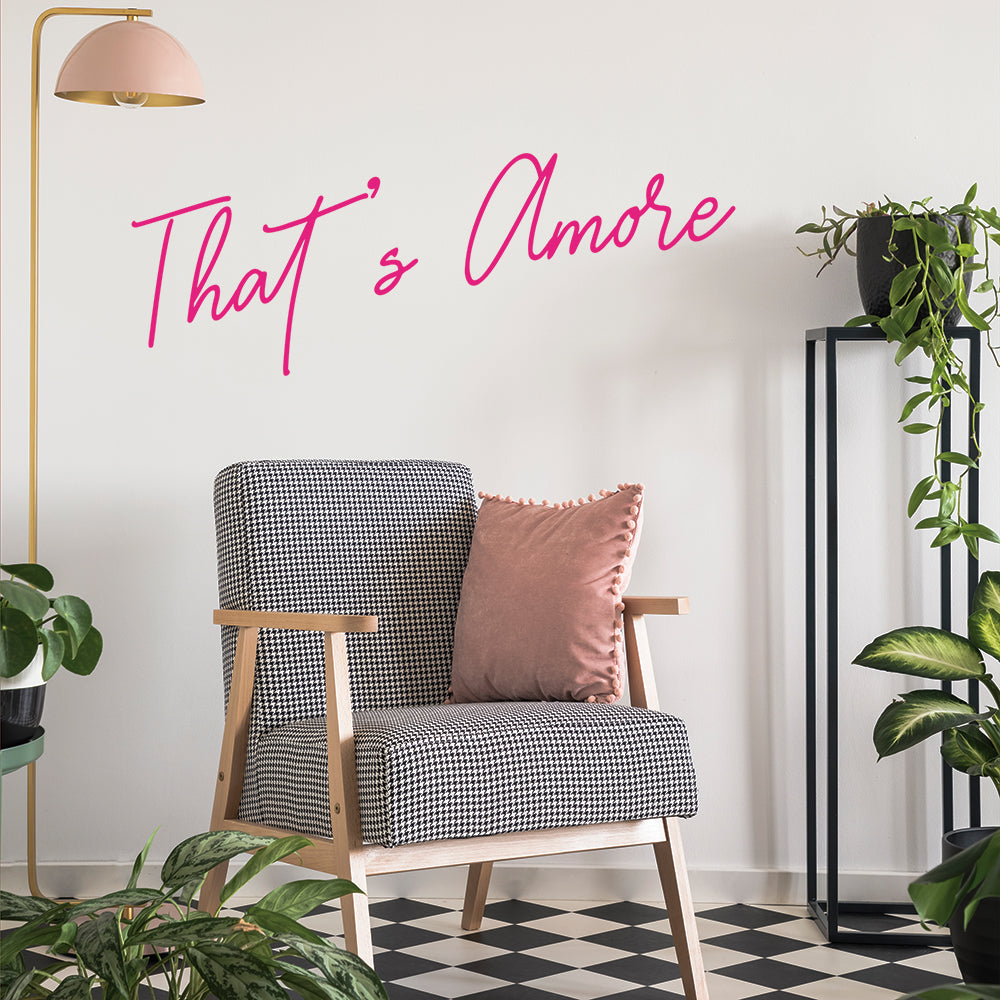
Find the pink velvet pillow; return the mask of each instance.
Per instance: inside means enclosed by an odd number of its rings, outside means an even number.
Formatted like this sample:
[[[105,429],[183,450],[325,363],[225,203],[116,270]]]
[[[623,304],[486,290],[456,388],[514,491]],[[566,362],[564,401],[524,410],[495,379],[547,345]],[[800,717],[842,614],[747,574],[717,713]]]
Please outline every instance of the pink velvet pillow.
[[[456,624],[450,702],[537,700],[612,702],[621,697],[624,660],[621,595],[627,584],[640,532],[643,486],[622,484],[616,492],[602,490],[600,496],[557,504],[483,494],[463,583]]]

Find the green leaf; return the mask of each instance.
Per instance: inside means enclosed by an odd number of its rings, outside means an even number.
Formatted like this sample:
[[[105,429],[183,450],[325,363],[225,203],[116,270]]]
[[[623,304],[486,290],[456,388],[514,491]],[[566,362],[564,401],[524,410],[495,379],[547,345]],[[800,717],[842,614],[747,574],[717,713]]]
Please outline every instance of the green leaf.
[[[896,365],[901,365],[902,361],[919,347],[924,347],[926,339],[926,332],[920,328],[909,333],[897,350],[893,360]],[[913,317],[908,314],[915,311],[908,308],[908,313],[900,312],[900,327],[912,331]]]
[[[287,944],[322,971],[328,981],[343,988],[347,997],[356,997],[360,1000],[386,1000],[385,990],[374,971],[358,957],[327,942],[318,945],[299,939],[292,935],[279,935],[278,939]]]
[[[8,602],[10,606],[22,611],[36,622],[40,622],[50,611],[50,603],[47,597],[35,588],[14,580],[0,581],[0,596]]]
[[[82,642],[92,624],[92,613],[86,602],[79,598],[71,595],[65,595],[56,598],[51,604],[62,621],[66,623],[74,637],[76,646]]]
[[[950,270],[940,257],[933,255],[930,259],[930,268],[933,278],[945,296],[952,294],[955,283],[955,273]]]
[[[997,543],[1000,542],[1000,536],[992,529],[984,525],[977,523],[967,523],[962,525],[963,534]]]
[[[938,865],[910,884],[909,892],[922,921],[929,920],[946,927],[958,906],[969,893],[974,901],[966,907],[966,924],[970,915],[970,907],[974,910],[982,889],[992,889],[994,880],[999,884],[995,894],[1000,895],[1000,880],[995,873],[1000,862],[1000,829]]]
[[[144,866],[153,841],[159,828],[156,829],[149,837],[144,847],[136,857],[126,888],[130,890],[135,888]]]
[[[928,244],[935,250],[948,250],[951,245],[948,232],[945,228],[927,217],[915,218],[913,227],[922,241]]]
[[[991,713],[977,714],[973,708],[965,702],[943,691],[931,690],[918,690],[899,695],[901,700],[892,702],[882,713],[876,722],[873,732],[873,742],[880,759],[900,752],[921,742],[928,737],[955,727],[964,725],[976,719],[989,718]]]
[[[119,937],[116,913],[104,912],[92,920],[88,920],[81,925],[77,933],[74,948],[85,967],[94,971],[97,975],[113,984],[115,988],[124,996],[130,996],[121,943]]]
[[[312,972],[307,972],[282,962],[278,962],[282,982],[291,988],[305,1000],[343,1000],[345,995],[342,990],[323,979],[318,978]]]
[[[978,187],[977,183],[973,183],[963,199],[963,203],[966,205],[972,205],[975,199]]]
[[[911,434],[923,434],[935,430],[937,426],[926,423],[912,423],[903,427],[904,431]]]
[[[957,485],[949,482],[944,482],[940,494],[939,516],[943,519],[950,522],[943,527],[948,527],[954,523],[949,520],[957,505],[959,493]]]
[[[853,661],[860,665],[891,672],[942,680],[960,680],[982,677],[986,672],[978,650],[969,640],[955,634],[931,627],[916,626],[897,629],[879,636],[866,646]]]
[[[932,384],[932,380],[930,378],[923,376],[911,376],[904,379],[906,382],[915,384],[928,385]]]
[[[223,862],[228,861],[242,853],[249,853],[265,847],[274,841],[274,837],[263,837],[235,831],[213,831],[196,835],[180,843],[172,850],[161,869],[161,876],[164,885],[170,888],[178,888],[197,878],[203,878],[212,869]]]
[[[890,305],[894,307],[902,301],[915,285],[917,277],[922,268],[918,263],[904,269],[894,276],[890,287],[889,296]]]
[[[919,508],[936,482],[936,476],[929,476],[917,483],[912,492],[908,501],[907,512],[907,516],[912,517]]]
[[[186,953],[191,964],[202,977],[219,1000],[287,1000],[287,994],[277,983],[272,969],[262,961],[244,951],[221,942],[210,942],[202,945],[189,947]]]
[[[35,563],[20,563],[18,564],[0,564],[0,569],[42,591],[48,591],[55,585],[51,573],[42,565]]]
[[[250,923],[258,926],[270,936],[289,935],[294,935],[314,944],[324,944],[324,939],[289,916],[262,908],[258,906],[252,906],[247,911],[245,919]]]
[[[39,897],[19,895],[5,890],[0,890],[0,911],[3,915],[3,920],[20,921],[28,921],[39,917],[58,909],[58,905],[47,899]]]
[[[979,648],[995,658],[1000,659],[1000,612],[987,608],[981,608],[970,615],[968,620],[969,638]]]
[[[971,555],[973,559],[978,561],[979,557],[978,546],[978,541],[976,538],[964,531],[964,525],[963,530],[962,539]]]
[[[65,653],[65,642],[60,634],[44,628],[40,634],[42,647],[44,651],[44,657],[42,669],[42,679],[47,682],[56,672],[62,663]]]
[[[936,516],[922,519],[915,525],[916,529],[924,529],[934,527],[942,528],[956,523],[949,519]],[[929,498],[936,498],[942,494],[936,493],[934,494],[929,494]]]
[[[117,890],[99,897],[92,898],[70,906],[66,914],[67,919],[74,920],[93,915],[107,909],[117,909],[124,906],[143,907],[149,904],[166,901],[165,894],[157,890],[144,888],[130,888],[132,889]]]
[[[93,978],[87,978],[77,975],[71,975],[62,980],[59,985],[51,995],[49,1000],[91,1000],[92,996]]]
[[[854,317],[850,319],[844,324],[846,328],[851,328],[878,323],[881,317],[866,314],[861,316]]]
[[[942,528],[938,535],[931,541],[931,547],[940,547],[951,543],[962,535],[962,527],[956,523],[952,523]]]
[[[54,954],[66,954],[70,953],[77,933],[80,925],[74,920],[67,920],[61,925],[59,937],[53,944],[51,949]]]
[[[3,993],[3,1000],[19,1000],[31,984],[34,977],[34,970],[29,969],[13,975],[9,982],[5,982]]]
[[[976,213],[984,223],[995,230],[1000,228],[1000,217],[994,209],[986,208],[979,208]]]
[[[303,836],[288,836],[277,840],[255,853],[241,869],[225,885],[220,895],[220,902],[225,902],[237,891],[268,866],[304,848],[311,846],[311,841]]]
[[[180,948],[186,945],[196,943],[203,944],[232,934],[240,923],[241,917],[222,917],[201,916],[188,919],[171,920],[129,936],[126,943],[130,946],[149,945],[166,948]]]
[[[929,391],[924,391],[913,396],[905,403],[898,422],[902,422],[907,419],[916,408],[927,399],[934,394]]]
[[[976,462],[966,455],[960,452],[948,451],[937,454],[935,461],[939,461],[957,464],[972,468],[978,468]]]
[[[969,324],[981,331],[989,332],[989,325],[983,317],[973,309],[969,303],[963,286],[959,285],[957,292],[956,299],[962,314]]]
[[[29,665],[37,652],[38,640],[36,627],[32,619],[22,611],[12,607],[4,608],[0,620],[0,675],[7,677],[14,677]]]
[[[983,608],[989,608],[1000,612],[1000,571],[987,571],[982,574],[973,596],[973,611]]]
[[[21,952],[43,946],[50,947],[59,937],[60,926],[42,918],[36,918],[11,932],[5,933],[0,951],[0,965],[9,969],[17,960]]]
[[[76,655],[79,644],[78,640],[72,626],[62,618],[57,616],[52,620],[52,630],[60,635],[63,639],[66,649],[71,656]]]
[[[91,627],[86,636],[80,644],[76,654],[65,658],[63,666],[72,673],[83,676],[91,674],[95,668],[103,650],[103,636],[96,627]]]
[[[988,738],[975,724],[949,730],[944,736],[941,748],[941,755],[951,767],[960,772],[972,775],[981,775],[984,764],[993,760],[997,756],[997,751]]]
[[[883,331],[890,342],[902,342],[910,329],[902,327],[896,318],[891,315],[880,319],[878,323],[879,328]]]
[[[262,898],[255,906],[296,919],[305,916],[318,906],[329,901],[361,890],[353,883],[344,879],[310,879],[290,882],[277,887]]]

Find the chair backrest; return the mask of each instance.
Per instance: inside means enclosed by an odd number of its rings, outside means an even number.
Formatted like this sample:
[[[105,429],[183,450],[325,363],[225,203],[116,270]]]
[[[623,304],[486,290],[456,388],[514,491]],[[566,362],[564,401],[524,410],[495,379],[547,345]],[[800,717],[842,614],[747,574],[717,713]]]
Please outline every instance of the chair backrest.
[[[349,635],[350,687],[354,710],[443,703],[449,687],[455,620],[477,509],[470,470],[456,463],[415,460],[274,460],[241,462],[220,472],[214,487],[221,608],[378,615],[378,633]],[[250,737],[285,722],[325,714],[322,634],[261,629],[259,638]],[[227,703],[235,648],[236,628],[222,627],[224,678]]]

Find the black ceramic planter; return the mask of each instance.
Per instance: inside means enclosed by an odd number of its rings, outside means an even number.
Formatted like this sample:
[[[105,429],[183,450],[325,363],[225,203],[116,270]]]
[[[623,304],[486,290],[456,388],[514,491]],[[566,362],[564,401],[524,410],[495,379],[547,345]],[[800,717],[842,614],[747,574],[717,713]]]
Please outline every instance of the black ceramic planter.
[[[1000,984],[1000,898],[988,898],[981,901],[971,921],[965,927],[962,905],[949,924],[953,948],[963,980],[967,983],[986,984]],[[998,827],[978,827],[952,831],[943,837],[943,860],[946,860],[995,832]]]
[[[45,683],[37,686],[0,690],[0,744],[4,749],[26,743],[35,736],[41,720],[46,688]]]
[[[893,279],[903,269],[918,262],[912,233],[908,231],[896,234],[895,259],[886,260],[892,229],[892,218],[888,216],[873,216],[859,218],[856,236],[858,286],[864,313],[882,318],[890,315],[889,293]],[[957,232],[963,242],[970,242],[972,237],[971,223],[966,216],[932,216],[931,220],[946,227],[954,243]],[[954,303],[943,321],[946,328],[956,327],[962,319],[958,306]],[[958,262],[956,253],[940,253],[941,258],[949,269],[954,270]],[[915,326],[919,326],[927,314],[926,308],[918,314]],[[971,274],[964,275],[967,293],[971,286]]]

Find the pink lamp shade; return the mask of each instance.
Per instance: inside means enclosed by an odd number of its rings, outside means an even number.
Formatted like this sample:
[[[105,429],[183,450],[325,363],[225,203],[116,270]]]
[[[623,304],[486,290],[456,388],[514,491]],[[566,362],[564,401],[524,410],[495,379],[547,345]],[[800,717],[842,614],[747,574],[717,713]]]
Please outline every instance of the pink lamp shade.
[[[91,104],[154,107],[193,105],[205,102],[200,72],[186,49],[172,35],[145,21],[136,19],[116,21],[98,28],[81,39],[65,59],[56,82],[55,93],[57,97]]]

